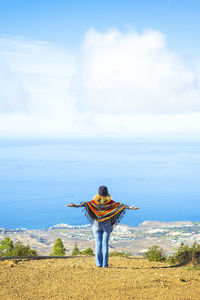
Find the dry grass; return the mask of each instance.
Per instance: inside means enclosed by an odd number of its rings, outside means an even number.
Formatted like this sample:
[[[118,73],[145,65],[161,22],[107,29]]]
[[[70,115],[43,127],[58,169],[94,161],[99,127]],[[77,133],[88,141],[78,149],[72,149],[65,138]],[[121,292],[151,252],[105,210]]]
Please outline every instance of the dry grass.
[[[55,259],[32,261],[5,261],[0,262],[0,299],[3,300],[19,300],[62,299],[97,299],[101,300],[106,299],[140,299],[144,300],[149,299],[183,300],[190,299],[200,299],[200,271],[190,271],[185,268],[172,268],[166,263],[149,262],[141,259],[134,259],[123,257],[111,257],[110,260],[109,268],[96,268],[94,262],[94,257],[75,257],[67,259]]]

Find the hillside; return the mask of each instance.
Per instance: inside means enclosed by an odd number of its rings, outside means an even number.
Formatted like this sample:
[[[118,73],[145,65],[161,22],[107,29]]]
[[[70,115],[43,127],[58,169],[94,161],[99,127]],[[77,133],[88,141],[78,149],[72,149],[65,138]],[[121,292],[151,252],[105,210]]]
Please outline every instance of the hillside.
[[[109,242],[110,250],[113,250],[129,252],[133,255],[141,256],[147,248],[155,244],[160,245],[164,250],[166,254],[170,254],[183,242],[190,244],[200,241],[200,222],[170,222],[146,221],[135,227],[119,224],[113,231]],[[0,241],[8,236],[15,242],[20,241],[25,244],[29,244],[33,249],[37,250],[40,255],[48,255],[52,252],[53,246],[57,238],[61,238],[65,247],[67,255],[70,255],[76,242],[81,250],[91,246],[94,250],[95,241],[94,243],[94,237],[91,226],[86,225],[80,226],[73,226],[65,224],[58,224],[49,228],[41,230],[27,229],[10,229],[0,228]]]
[[[96,268],[94,262],[94,257],[76,257],[72,258],[39,260],[4,261],[0,261],[0,300],[23,299],[29,300],[52,299],[56,300],[67,299],[141,299],[160,299],[182,299],[200,299],[200,271],[188,270],[184,267],[171,267],[166,263],[149,262],[143,259],[137,259],[121,257],[111,257],[110,260],[109,268]]]

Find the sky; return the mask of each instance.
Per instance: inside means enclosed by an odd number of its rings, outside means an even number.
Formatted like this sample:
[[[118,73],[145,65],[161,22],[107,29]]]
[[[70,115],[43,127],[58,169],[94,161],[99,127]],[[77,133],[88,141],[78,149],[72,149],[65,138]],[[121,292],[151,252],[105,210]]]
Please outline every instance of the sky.
[[[200,137],[200,17],[200,0],[165,1],[160,0],[122,1],[102,1],[32,0],[28,1],[0,0],[0,137],[46,137],[176,137]]]

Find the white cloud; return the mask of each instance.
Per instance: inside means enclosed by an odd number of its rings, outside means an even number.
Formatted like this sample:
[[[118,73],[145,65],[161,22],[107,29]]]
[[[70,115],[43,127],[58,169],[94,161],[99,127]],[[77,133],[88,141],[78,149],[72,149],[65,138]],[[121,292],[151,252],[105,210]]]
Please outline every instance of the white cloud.
[[[30,98],[28,93],[24,88],[18,77],[15,73],[11,71],[6,63],[2,61],[0,61],[0,111],[5,113],[22,112],[30,112],[31,110],[31,103]]]
[[[8,102],[16,103],[13,106],[12,112],[19,112],[16,108],[21,105],[22,98],[26,98],[27,102],[31,103],[31,109],[32,113],[42,113],[46,114],[50,112],[54,112],[72,109],[70,106],[71,101],[69,91],[72,77],[75,71],[74,57],[69,53],[63,50],[63,51],[47,43],[41,41],[31,42],[27,42],[20,38],[13,38],[9,39],[0,39],[0,57],[4,62],[4,64],[9,71],[9,75],[8,77],[4,66],[0,65],[0,70],[4,80],[1,80],[1,95],[8,95],[8,97],[1,97],[1,101],[6,107]],[[25,94],[26,91],[26,97],[18,97],[18,90],[22,91],[22,87]],[[12,88],[13,84],[13,76],[15,79],[15,89]]]
[[[197,75],[187,67],[183,63],[178,56],[167,50],[164,37],[160,32],[149,30],[141,34],[134,32],[124,34],[115,30],[103,33],[91,29],[86,36],[83,48],[84,54],[80,71],[79,83],[81,88],[80,92],[82,105],[87,110],[89,109],[94,112],[111,113],[170,113],[191,112],[200,111],[200,88],[195,86],[196,82],[199,81]]]
[[[74,54],[44,41],[25,41],[22,37],[0,39],[0,136],[30,135],[63,136],[136,136],[161,134],[200,134],[200,91],[199,76],[180,59],[177,54],[170,52],[167,48],[164,37],[159,31],[147,30],[140,34],[133,31],[126,33],[122,33],[116,30],[111,30],[103,33],[92,29],[86,33],[83,45]]]

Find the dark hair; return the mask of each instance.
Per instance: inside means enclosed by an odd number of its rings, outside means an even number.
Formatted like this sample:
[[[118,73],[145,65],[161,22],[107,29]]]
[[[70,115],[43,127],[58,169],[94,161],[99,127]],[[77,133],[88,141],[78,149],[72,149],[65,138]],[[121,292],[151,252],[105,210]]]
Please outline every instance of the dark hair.
[[[109,196],[108,190],[106,186],[100,186],[98,190],[98,194],[101,196],[105,196],[103,197]]]

